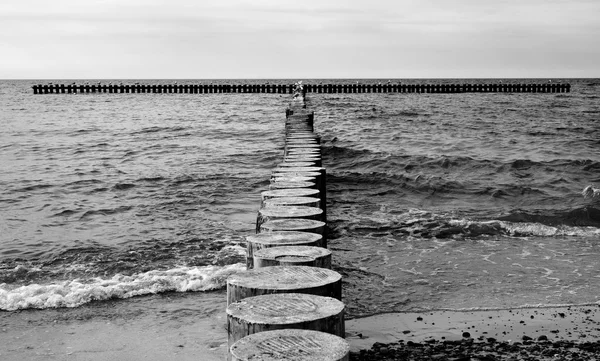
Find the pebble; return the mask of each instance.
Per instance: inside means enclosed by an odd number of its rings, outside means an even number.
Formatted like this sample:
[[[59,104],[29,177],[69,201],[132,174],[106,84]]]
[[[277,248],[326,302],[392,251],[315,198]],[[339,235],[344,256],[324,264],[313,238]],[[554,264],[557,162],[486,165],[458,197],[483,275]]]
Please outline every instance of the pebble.
[[[473,339],[468,339],[469,342],[461,341],[424,342],[418,343],[411,341],[404,342],[400,341],[391,344],[376,343],[371,350],[360,350],[360,352],[351,352],[350,361],[383,361],[402,360],[423,361],[427,360],[478,361],[551,361],[563,360],[596,361],[600,360],[600,341],[578,343],[566,340],[551,342],[547,341],[547,337],[543,335],[538,337],[538,341],[546,341],[537,343],[528,338],[525,343],[517,342],[512,343],[495,341],[492,346],[489,342],[473,342]]]

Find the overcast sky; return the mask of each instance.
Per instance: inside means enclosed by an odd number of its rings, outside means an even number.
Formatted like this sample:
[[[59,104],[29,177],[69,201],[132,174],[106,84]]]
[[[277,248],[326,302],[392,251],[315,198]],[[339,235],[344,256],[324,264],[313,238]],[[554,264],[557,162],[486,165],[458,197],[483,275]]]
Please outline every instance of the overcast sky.
[[[0,0],[0,79],[136,79],[273,78],[425,78],[600,77],[600,0],[265,0]]]

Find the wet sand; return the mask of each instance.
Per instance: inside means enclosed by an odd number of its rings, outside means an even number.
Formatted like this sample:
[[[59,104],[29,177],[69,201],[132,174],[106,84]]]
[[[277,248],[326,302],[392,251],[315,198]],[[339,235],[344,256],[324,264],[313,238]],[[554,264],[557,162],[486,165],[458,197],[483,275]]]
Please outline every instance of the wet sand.
[[[167,294],[95,303],[72,309],[32,310],[0,313],[0,359],[4,361],[20,360],[142,360],[146,361],[171,360],[198,360],[213,361],[226,359],[227,341],[224,292],[207,293]],[[353,359],[378,360],[392,359],[393,351],[406,344],[421,343],[430,345],[453,341],[487,342],[492,338],[494,342],[527,343],[546,338],[550,342],[566,340],[578,343],[600,341],[600,309],[598,305],[589,306],[465,312],[446,311],[384,314],[346,321],[347,339],[350,343]],[[437,348],[431,352],[445,353]],[[521,348],[514,350],[515,354],[521,353]],[[370,349],[370,354],[363,351]]]
[[[224,292],[209,294],[166,294],[122,300],[92,303],[76,308],[0,312],[0,361],[25,360],[86,360],[93,361],[116,360],[142,360],[146,361],[171,360],[201,360],[212,361],[223,360],[227,347],[227,340]]]
[[[493,338],[499,341],[513,342],[522,340],[524,335],[536,340],[539,336],[546,336],[549,340],[594,341],[600,340],[600,307],[596,305],[548,308],[533,308],[509,310],[479,311],[467,311],[463,312],[445,311],[414,313],[400,313],[384,314],[346,321],[346,330],[354,352],[361,348],[370,348],[374,342],[386,343],[400,340],[418,342],[423,342],[430,339],[445,340],[460,340],[466,336],[478,340]]]

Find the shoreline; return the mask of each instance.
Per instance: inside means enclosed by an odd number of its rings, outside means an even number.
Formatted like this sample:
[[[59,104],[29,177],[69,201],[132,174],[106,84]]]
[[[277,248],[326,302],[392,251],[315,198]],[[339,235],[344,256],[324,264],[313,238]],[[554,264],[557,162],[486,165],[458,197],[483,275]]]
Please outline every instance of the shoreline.
[[[223,291],[204,293],[171,293],[91,303],[77,308],[69,308],[0,312],[0,335],[4,341],[0,345],[0,358],[4,361],[19,360],[84,360],[97,361],[115,359],[154,361],[170,359],[184,360],[198,360],[200,356],[206,361],[224,360],[227,350],[226,314],[223,310],[225,295]],[[534,342],[540,348],[540,335],[551,349],[556,342],[566,341],[569,345],[590,342],[600,342],[600,305],[592,305],[486,311],[431,311],[381,314],[346,320],[346,339],[350,342],[353,359],[386,360],[410,345],[422,345],[416,348],[420,352],[429,349],[439,353],[442,344],[455,349],[457,344],[466,342],[479,351],[492,339],[499,344],[517,345]],[[523,352],[523,347],[514,350],[515,355]]]
[[[504,342],[519,342],[526,338],[537,339],[544,335],[548,340],[589,341],[600,341],[600,305],[571,306],[539,308],[469,311],[431,311],[382,314],[346,321],[346,328],[353,351],[370,347],[375,343],[395,342],[399,340],[418,342],[424,342],[432,339],[454,341],[470,338],[481,341],[491,338]]]

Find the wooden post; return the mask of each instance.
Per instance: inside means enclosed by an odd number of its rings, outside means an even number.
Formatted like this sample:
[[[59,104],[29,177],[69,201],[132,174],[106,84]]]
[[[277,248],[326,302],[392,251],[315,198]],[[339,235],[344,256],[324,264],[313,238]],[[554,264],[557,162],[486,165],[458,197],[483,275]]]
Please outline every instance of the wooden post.
[[[315,197],[280,197],[278,198],[273,198],[266,200],[263,204],[264,207],[277,206],[305,206],[321,208],[320,205],[320,199]]]
[[[232,345],[243,337],[261,332],[283,329],[301,329],[325,332],[341,337],[345,337],[344,315],[345,305],[340,301],[334,298],[297,293],[289,293],[285,294],[271,294],[245,298],[242,301],[230,304],[227,309],[228,346]]]
[[[313,167],[314,166],[321,167],[322,165],[322,161],[320,156],[318,155],[311,155],[307,154],[303,155],[301,154],[299,155],[288,155],[284,157],[284,161],[287,162],[311,162]]]
[[[319,167],[280,167],[276,169],[276,173],[286,173],[290,172],[294,173],[299,172],[320,172],[321,174],[317,182],[317,188],[320,192],[319,196],[321,200],[321,204],[324,212],[324,222],[327,218],[326,201],[326,172],[325,168]],[[303,155],[306,153],[298,153],[290,151],[287,155]]]
[[[279,162],[278,167],[310,167],[315,166],[314,163],[314,162],[307,161],[303,162],[294,162],[288,161],[286,162],[280,163]]]
[[[275,182],[271,182],[269,186],[269,190],[286,189],[304,188],[317,189],[317,185],[316,182],[304,181],[279,181]]]
[[[257,216],[256,229],[256,233],[260,233],[261,225],[266,222],[271,220],[292,219],[323,220],[323,212],[322,208],[302,206],[271,206],[269,207],[264,207],[259,210]]]
[[[312,138],[287,138],[286,136],[285,145],[287,147],[298,147],[307,146],[312,147],[319,146],[319,144],[316,139]]]
[[[297,197],[301,196],[318,197],[320,198],[319,194],[319,190],[315,189],[301,188],[296,189],[281,189],[265,191],[261,192],[261,198],[262,202],[272,198],[279,197]]]
[[[321,176],[321,172],[277,172],[277,170],[275,170],[271,175],[271,179],[277,178],[294,177],[309,177],[313,178],[317,177],[317,178]],[[319,182],[318,178],[317,180],[317,184]]]
[[[227,280],[227,305],[240,301],[248,297],[256,296],[265,294],[286,293],[302,293],[335,298],[341,300],[342,294],[341,275],[334,271],[322,268],[299,266],[272,266],[274,267],[255,268],[229,276]]]
[[[270,183],[285,182],[316,182],[316,177],[291,175],[289,175],[283,174],[285,175],[280,175],[276,177],[271,177],[270,179]]]
[[[254,268],[268,267],[273,266],[304,266],[317,267],[331,269],[331,251],[325,248],[310,246],[284,246],[282,247],[277,247],[265,248],[255,251],[253,255],[253,264]]]
[[[231,346],[230,351],[232,361],[268,361],[283,360],[306,361],[349,361],[350,346],[343,338],[323,332],[308,330],[285,329],[285,330],[266,331],[247,336],[238,341]]]
[[[325,247],[322,235],[314,233],[295,231],[277,231],[271,232],[262,233],[246,237],[247,247],[247,260],[246,264],[248,269],[253,269],[253,257],[254,253],[261,249],[268,248],[286,246],[304,246]]]
[[[270,220],[260,225],[259,233],[279,231],[295,231],[308,232],[318,234],[323,237],[323,246],[327,246],[325,231],[325,222],[306,219],[299,219],[292,218],[288,219],[280,219]]]

